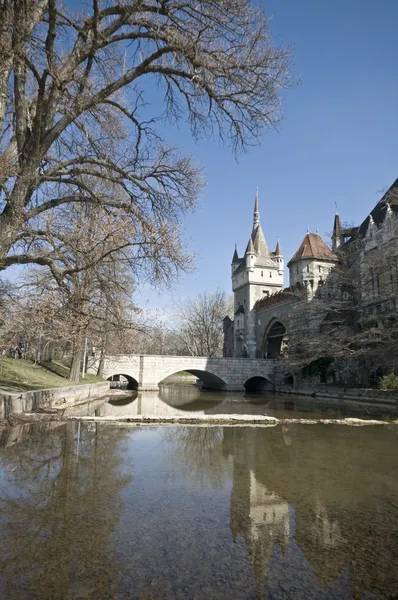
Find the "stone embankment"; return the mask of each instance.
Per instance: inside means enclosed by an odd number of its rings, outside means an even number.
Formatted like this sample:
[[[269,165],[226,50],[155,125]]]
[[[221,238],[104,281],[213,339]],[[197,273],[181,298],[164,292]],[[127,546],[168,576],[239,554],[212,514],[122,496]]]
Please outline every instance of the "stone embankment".
[[[398,405],[398,391],[390,391],[368,388],[344,388],[328,386],[322,387],[288,386],[284,385],[275,387],[274,392],[281,395],[288,394],[323,399],[332,399],[339,400],[360,402],[378,404]]]
[[[15,393],[7,392],[0,394],[0,420],[5,420],[15,415],[23,413],[30,413],[42,409],[58,409],[71,404],[104,396],[109,392],[109,381],[92,384],[88,384],[41,390],[36,390]]]

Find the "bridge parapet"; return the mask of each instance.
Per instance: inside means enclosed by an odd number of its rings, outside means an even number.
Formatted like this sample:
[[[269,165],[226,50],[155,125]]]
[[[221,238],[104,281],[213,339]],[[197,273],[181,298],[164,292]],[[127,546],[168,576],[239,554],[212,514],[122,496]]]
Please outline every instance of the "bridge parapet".
[[[140,355],[114,355],[105,358],[103,375],[105,379],[118,375],[124,375],[135,380],[139,389],[144,390],[157,390],[160,382],[169,376],[182,371],[186,371],[198,377],[202,381],[205,388],[220,389],[231,391],[243,391],[246,381],[254,377],[264,379],[274,383],[280,383],[275,380],[276,365],[278,361],[271,359],[225,358],[192,357],[188,356]],[[98,364],[91,365],[90,372],[94,372]]]

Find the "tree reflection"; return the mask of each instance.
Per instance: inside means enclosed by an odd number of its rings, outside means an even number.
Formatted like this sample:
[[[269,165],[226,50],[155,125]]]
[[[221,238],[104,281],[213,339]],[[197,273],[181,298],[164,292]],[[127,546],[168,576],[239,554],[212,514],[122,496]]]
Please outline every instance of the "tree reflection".
[[[7,492],[1,492],[0,504],[2,531],[2,545],[0,549],[0,571],[3,575],[0,584],[1,597],[9,599],[24,598],[43,600],[57,598],[107,598],[118,573],[118,568],[110,542],[110,536],[119,521],[122,508],[119,492],[130,480],[121,473],[120,445],[123,433],[118,427],[90,424],[83,426],[72,421],[55,428],[52,424],[45,434],[32,426],[20,432],[15,444],[0,452],[0,463],[6,472]]]
[[[223,441],[223,428],[219,427],[192,427],[188,426],[175,428],[166,430],[164,438],[173,443],[169,454],[169,458],[172,463],[178,465],[179,472],[188,478],[193,484],[202,486],[209,485],[220,487],[224,482],[230,478],[231,471],[228,462],[223,455],[221,450]]]

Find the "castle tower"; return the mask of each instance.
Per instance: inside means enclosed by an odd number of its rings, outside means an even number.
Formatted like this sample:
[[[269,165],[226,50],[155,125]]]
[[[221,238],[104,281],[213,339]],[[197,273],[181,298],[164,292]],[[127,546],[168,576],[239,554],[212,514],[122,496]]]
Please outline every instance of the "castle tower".
[[[307,232],[297,251],[288,263],[290,278],[290,286],[293,288],[306,290],[307,298],[309,301],[313,296],[318,288],[327,278],[331,270],[338,262],[338,258],[330,249],[318,233]]]
[[[256,354],[255,316],[253,308],[257,300],[275,293],[283,287],[284,261],[279,242],[275,252],[270,252],[260,223],[259,199],[257,191],[255,199],[253,217],[253,228],[243,257],[239,258],[236,248],[231,266],[232,274],[232,287],[234,294],[235,313],[234,328],[235,332],[234,351],[234,356],[246,356],[254,358]]]

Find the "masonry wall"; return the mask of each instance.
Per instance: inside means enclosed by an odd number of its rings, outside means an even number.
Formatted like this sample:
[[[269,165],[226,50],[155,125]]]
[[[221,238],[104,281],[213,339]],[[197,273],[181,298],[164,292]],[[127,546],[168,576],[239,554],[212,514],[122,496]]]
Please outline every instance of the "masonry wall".
[[[102,382],[94,384],[88,384],[43,390],[38,390],[25,392],[18,394],[4,394],[0,395],[0,419],[8,419],[12,415],[27,412],[31,412],[38,408],[47,407],[60,407],[69,402],[78,402],[106,395],[109,390],[109,382]]]
[[[120,355],[109,357],[105,360],[103,377],[109,378],[114,375],[121,374],[134,378],[137,382],[140,390],[158,390],[159,383],[169,376],[181,371],[187,371],[200,378],[206,388],[236,391],[243,391],[245,382],[252,377],[262,377],[270,381],[274,379],[274,361],[270,360],[233,358],[216,358],[181,356]],[[91,367],[95,370],[95,364]]]

